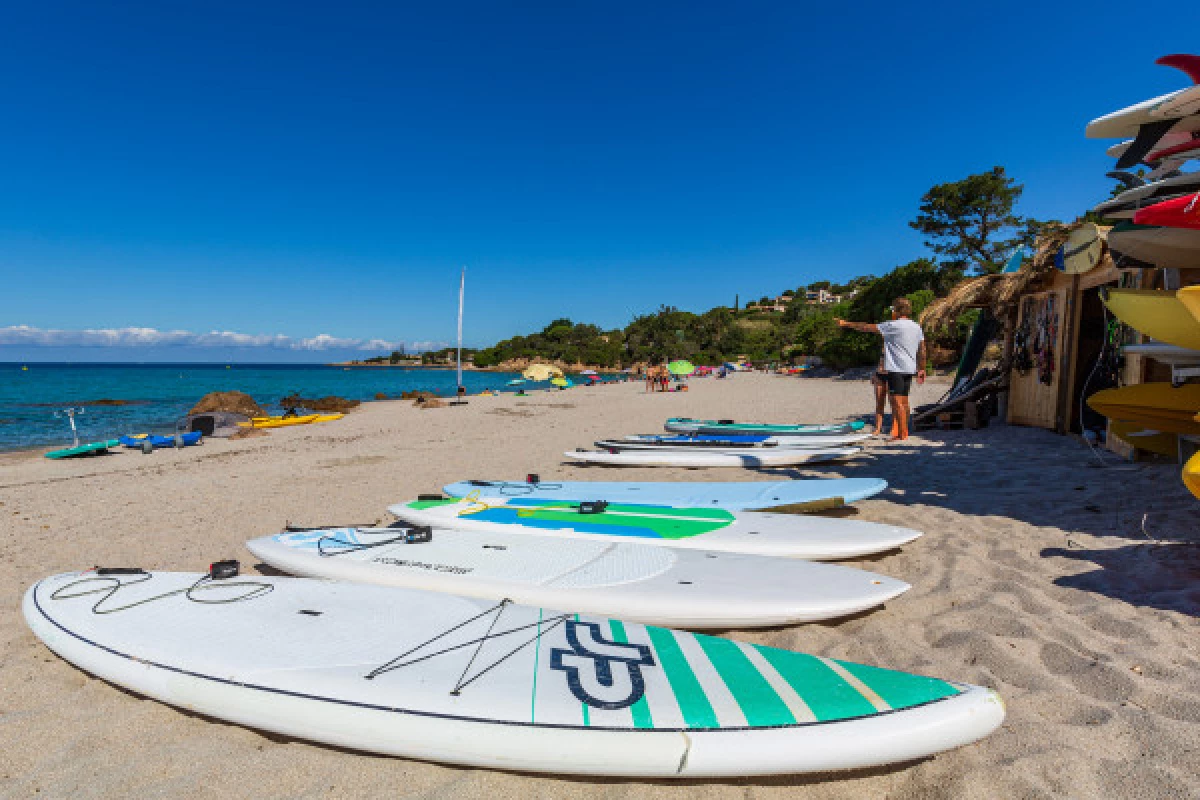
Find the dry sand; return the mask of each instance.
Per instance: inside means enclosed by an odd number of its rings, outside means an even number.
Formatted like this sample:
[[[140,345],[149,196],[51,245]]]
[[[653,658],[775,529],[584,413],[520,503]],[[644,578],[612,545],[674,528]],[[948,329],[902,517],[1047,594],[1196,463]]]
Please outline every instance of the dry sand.
[[[337,423],[274,431],[269,437],[208,443],[199,448],[59,462],[19,453],[0,458],[0,794],[10,797],[213,797],[435,796],[442,797],[1001,797],[1194,797],[1200,770],[1200,555],[1197,547],[1200,504],[1184,490],[1173,465],[1103,465],[1081,442],[1041,431],[994,425],[986,430],[924,434],[901,446],[877,444],[855,461],[812,470],[613,470],[563,466],[560,453],[608,434],[656,431],[668,415],[829,421],[867,410],[870,390],[861,382],[741,375],[727,381],[697,380],[692,392],[646,396],[639,383],[519,397],[473,397],[467,407],[420,410],[401,402],[372,403]],[[908,581],[915,588],[886,607],[847,621],[734,634],[742,639],[996,687],[1006,700],[1009,715],[1002,729],[982,742],[917,763],[846,774],[692,783],[564,779],[452,767],[346,752],[193,716],[95,680],[49,653],[29,632],[18,613],[23,589],[44,575],[98,564],[198,571],[219,557],[255,564],[242,542],[278,530],[283,523],[365,523],[384,518],[388,504],[466,477],[519,478],[530,471],[561,478],[727,480],[788,476],[882,476],[893,485],[882,497],[858,504],[858,518],[920,527],[927,535],[903,551],[856,563]],[[913,401],[934,399],[945,386],[923,386]]]

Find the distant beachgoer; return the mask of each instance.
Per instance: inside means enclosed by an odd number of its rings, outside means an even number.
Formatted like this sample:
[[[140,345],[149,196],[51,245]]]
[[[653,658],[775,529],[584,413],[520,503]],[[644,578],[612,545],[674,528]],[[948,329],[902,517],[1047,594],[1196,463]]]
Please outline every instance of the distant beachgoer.
[[[918,324],[910,319],[912,310],[910,301],[903,297],[896,299],[889,311],[893,319],[877,324],[836,320],[839,327],[883,335],[884,342],[883,366],[887,373],[887,388],[890,395],[893,418],[892,440],[903,440],[909,438],[908,424],[910,412],[909,395],[913,378],[920,384],[925,381],[926,346],[922,329]]]
[[[649,392],[653,392],[654,390],[655,376],[653,367],[647,367],[644,371],[646,391]]]

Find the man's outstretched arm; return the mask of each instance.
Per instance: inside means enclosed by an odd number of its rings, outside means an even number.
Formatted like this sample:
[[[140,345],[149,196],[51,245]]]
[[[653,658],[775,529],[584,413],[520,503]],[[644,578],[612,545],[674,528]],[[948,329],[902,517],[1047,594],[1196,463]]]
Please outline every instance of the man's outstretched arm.
[[[866,333],[874,333],[878,334],[880,332],[878,327],[875,323],[856,322],[839,319],[835,319],[836,324],[842,328],[846,328]]]

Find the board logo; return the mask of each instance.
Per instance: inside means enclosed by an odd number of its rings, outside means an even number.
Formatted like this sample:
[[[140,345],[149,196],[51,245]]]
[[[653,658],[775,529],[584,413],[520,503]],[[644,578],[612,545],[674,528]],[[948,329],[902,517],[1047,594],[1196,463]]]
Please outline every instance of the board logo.
[[[571,649],[554,648],[551,652],[550,667],[565,673],[569,688],[576,698],[592,707],[611,710],[627,708],[642,698],[645,690],[641,667],[656,666],[650,646],[609,641],[602,636],[599,623],[566,621],[566,639]]]

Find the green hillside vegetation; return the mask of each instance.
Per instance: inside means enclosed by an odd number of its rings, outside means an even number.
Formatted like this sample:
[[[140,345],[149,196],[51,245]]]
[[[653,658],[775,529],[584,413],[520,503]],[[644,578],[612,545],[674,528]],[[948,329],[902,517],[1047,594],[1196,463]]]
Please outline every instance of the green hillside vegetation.
[[[475,366],[488,367],[519,358],[581,363],[603,368],[620,368],[636,363],[685,358],[699,364],[715,364],[745,356],[756,362],[787,362],[814,355],[836,368],[876,364],[882,343],[878,336],[837,329],[835,318],[875,322],[887,319],[887,309],[898,296],[910,299],[917,314],[961,280],[968,271],[991,274],[1000,270],[1009,251],[1019,245],[1031,245],[1039,232],[1056,223],[1018,217],[1013,209],[1024,188],[1006,175],[1002,166],[989,171],[934,187],[921,198],[920,211],[910,226],[924,234],[933,258],[922,258],[896,267],[882,277],[864,276],[840,285],[819,281],[781,294],[786,303],[784,312],[720,307],[698,314],[663,305],[656,312],[639,316],[622,330],[605,331],[596,326],[558,318],[539,332],[502,341],[473,355]],[[977,314],[969,311],[949,330],[925,331],[932,345],[953,349],[962,344]],[[858,290],[852,298],[833,305],[807,302],[804,289],[843,295]],[[764,296],[758,303],[767,307],[775,302]]]

